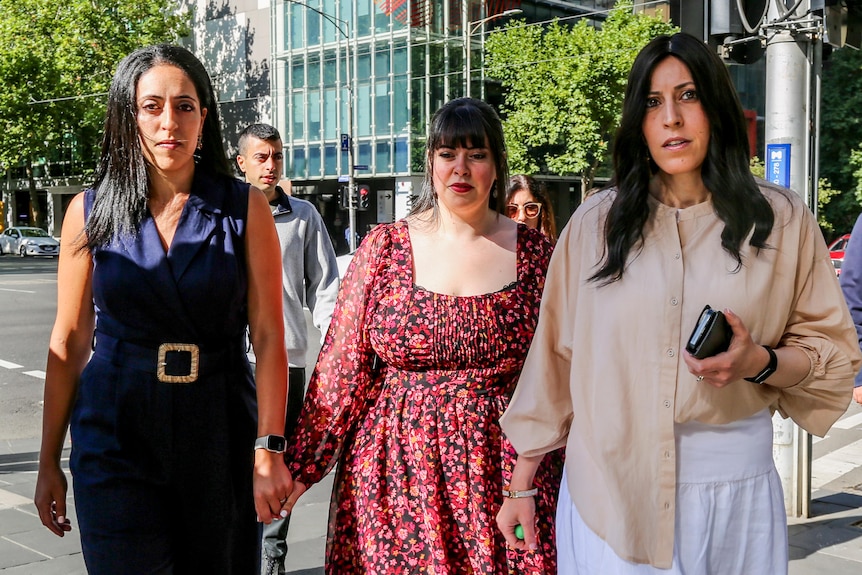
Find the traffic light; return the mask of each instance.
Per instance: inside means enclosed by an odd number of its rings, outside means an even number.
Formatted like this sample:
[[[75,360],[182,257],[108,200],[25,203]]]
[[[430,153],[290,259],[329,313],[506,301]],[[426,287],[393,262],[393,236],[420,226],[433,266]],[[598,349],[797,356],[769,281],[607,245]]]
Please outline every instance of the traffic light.
[[[365,210],[369,209],[370,195],[371,192],[369,186],[365,185],[359,185],[358,188],[358,209]]]
[[[339,204],[343,210],[349,209],[350,189],[349,185],[339,186],[338,196]]]
[[[682,31],[689,33],[706,42],[724,59],[743,64],[753,63],[762,57],[765,45],[759,31],[760,25],[765,14],[768,0],[712,0],[702,2],[690,0],[677,0],[670,3],[670,13],[673,21],[678,22]]]

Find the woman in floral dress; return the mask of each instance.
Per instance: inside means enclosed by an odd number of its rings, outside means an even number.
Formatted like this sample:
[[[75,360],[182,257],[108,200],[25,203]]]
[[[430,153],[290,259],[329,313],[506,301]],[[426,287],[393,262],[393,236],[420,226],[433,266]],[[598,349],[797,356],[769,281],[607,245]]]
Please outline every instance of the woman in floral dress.
[[[325,572],[338,575],[403,573],[460,574],[556,573],[554,514],[562,466],[560,458],[547,458],[535,480],[538,540],[535,551],[509,549],[493,522],[510,479],[515,453],[497,423],[514,389],[535,328],[551,245],[542,234],[501,215],[507,173],[502,127],[494,110],[482,101],[462,97],[443,106],[432,121],[427,148],[426,181],[419,199],[407,219],[373,229],[356,252],[343,282],[335,313],[313,375],[295,439],[285,456],[298,484],[286,505],[291,506],[307,486],[320,480],[337,464],[330,515]]]

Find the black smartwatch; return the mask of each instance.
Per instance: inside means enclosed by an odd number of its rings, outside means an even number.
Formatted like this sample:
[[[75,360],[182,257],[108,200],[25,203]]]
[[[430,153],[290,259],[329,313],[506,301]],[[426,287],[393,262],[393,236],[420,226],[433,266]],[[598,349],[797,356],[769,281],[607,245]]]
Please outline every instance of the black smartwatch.
[[[747,381],[762,385],[770,376],[774,374],[777,369],[777,356],[771,347],[764,345],[761,346],[765,348],[769,355],[769,361],[767,365],[763,370],[753,377],[747,378],[743,378]]]
[[[270,434],[256,439],[254,445],[254,449],[264,449],[270,452],[277,453],[282,453],[285,451],[286,441],[283,436]]]

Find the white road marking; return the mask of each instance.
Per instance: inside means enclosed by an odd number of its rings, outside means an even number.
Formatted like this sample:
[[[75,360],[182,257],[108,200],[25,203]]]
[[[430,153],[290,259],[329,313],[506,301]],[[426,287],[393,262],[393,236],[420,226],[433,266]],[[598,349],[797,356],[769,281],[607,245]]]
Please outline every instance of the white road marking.
[[[31,552],[38,554],[47,559],[53,559],[53,557],[44,553],[15,541],[4,536],[3,535],[0,539],[1,539],[17,546],[25,549]]]
[[[7,490],[0,489],[0,509],[10,509],[10,508],[32,504],[32,500]]]
[[[0,367],[1,367],[9,369],[18,369],[23,368],[23,366],[15,363],[2,360],[0,360]]]
[[[37,293],[37,292],[29,290],[7,289],[9,288],[0,288],[0,291],[12,292],[21,293],[33,294]]]
[[[847,430],[854,428],[858,426],[862,426],[862,412],[843,418],[834,424],[832,428],[837,428]]]
[[[862,465],[862,440],[858,440],[841,448],[819,457],[815,458],[812,467],[812,490],[816,490],[854,470]]]
[[[22,372],[26,375],[40,379],[44,380],[46,376],[46,372],[39,370],[34,370],[30,371]]]

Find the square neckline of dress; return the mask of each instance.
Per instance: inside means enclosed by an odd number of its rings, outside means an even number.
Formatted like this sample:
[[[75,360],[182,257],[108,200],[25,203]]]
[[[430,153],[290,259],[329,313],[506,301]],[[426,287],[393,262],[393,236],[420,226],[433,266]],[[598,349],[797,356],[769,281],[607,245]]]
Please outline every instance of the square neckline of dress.
[[[419,285],[415,281],[415,264],[409,223],[405,219],[400,222],[403,226],[405,239],[403,247],[407,254],[407,267],[410,275],[409,282],[414,291],[419,290],[427,293],[439,298],[470,299],[481,298],[503,294],[515,290],[521,282],[523,270],[523,243],[526,227],[520,223],[517,227],[516,250],[516,279],[497,290],[480,294],[468,295],[453,295],[433,291]]]

